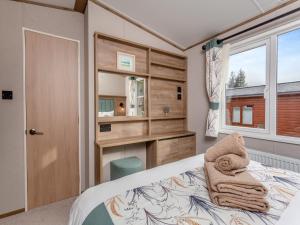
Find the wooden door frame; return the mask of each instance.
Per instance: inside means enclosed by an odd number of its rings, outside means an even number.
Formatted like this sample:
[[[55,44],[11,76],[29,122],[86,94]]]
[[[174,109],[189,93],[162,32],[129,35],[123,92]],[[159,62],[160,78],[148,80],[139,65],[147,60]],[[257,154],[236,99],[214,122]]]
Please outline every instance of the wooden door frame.
[[[66,40],[72,41],[77,43],[78,51],[78,72],[77,76],[78,88],[78,143],[78,148],[79,166],[78,164],[79,174],[79,190],[79,195],[81,192],[81,155],[82,149],[81,144],[81,125],[80,123],[83,118],[82,117],[80,109],[81,107],[80,101],[81,91],[80,84],[81,86],[80,79],[81,75],[80,66],[80,41],[75,39],[65,37],[52,34],[32,29],[24,27],[22,27],[22,31],[23,63],[23,99],[24,127],[23,126],[24,134],[24,162],[25,184],[25,211],[28,211],[28,205],[27,178],[27,151],[26,130],[27,126],[26,119],[27,118],[26,111],[26,56],[25,35],[26,31],[34,32],[52,37],[60,38]]]

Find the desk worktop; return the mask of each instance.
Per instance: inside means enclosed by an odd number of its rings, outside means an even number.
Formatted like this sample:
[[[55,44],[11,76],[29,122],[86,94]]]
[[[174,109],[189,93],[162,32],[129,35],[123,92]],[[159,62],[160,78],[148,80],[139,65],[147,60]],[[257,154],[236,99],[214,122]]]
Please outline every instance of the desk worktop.
[[[137,136],[125,138],[115,139],[110,139],[106,140],[96,141],[96,145],[99,147],[104,148],[118,146],[131,144],[138,143],[147,142],[151,141],[162,140],[172,138],[183,137],[195,135],[195,132],[187,131],[183,131],[179,132],[176,132],[159,134],[151,135]]]

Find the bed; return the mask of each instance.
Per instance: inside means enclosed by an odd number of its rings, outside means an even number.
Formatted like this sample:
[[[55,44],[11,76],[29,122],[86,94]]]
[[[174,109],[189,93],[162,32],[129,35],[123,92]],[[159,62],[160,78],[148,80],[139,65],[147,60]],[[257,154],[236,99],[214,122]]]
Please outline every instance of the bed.
[[[202,155],[198,155],[193,157],[144,171],[90,188],[80,195],[74,203],[70,212],[69,225],[119,225],[123,224],[134,225],[141,224],[154,225],[162,224],[167,225],[207,225],[267,225],[271,224],[282,225],[299,225],[297,212],[300,207],[300,174],[289,171],[264,166],[252,160],[248,168],[251,174],[259,180],[269,189],[269,193],[267,197],[271,207],[268,213],[258,213],[237,209],[216,206],[210,201],[207,190],[203,168],[204,160]]]

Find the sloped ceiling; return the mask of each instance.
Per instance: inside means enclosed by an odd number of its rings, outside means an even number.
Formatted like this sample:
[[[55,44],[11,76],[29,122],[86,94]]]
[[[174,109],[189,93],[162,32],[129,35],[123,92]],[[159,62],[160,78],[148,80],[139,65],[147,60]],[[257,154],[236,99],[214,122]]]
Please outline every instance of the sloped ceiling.
[[[223,31],[246,20],[256,16],[277,6],[286,2],[288,2],[283,0],[149,0],[97,0],[141,23],[172,41],[185,48],[201,40]]]
[[[212,36],[238,24],[261,14],[290,0],[95,0],[143,25],[149,29],[169,40],[178,46],[184,49],[198,42]],[[76,1],[86,3],[86,0],[31,0],[35,2],[63,7],[73,9]]]

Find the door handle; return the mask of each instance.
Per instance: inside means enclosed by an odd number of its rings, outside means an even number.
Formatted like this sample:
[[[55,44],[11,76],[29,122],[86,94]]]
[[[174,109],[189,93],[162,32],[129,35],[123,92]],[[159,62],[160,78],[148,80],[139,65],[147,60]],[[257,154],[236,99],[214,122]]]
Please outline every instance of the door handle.
[[[36,129],[30,129],[29,132],[30,135],[43,135],[43,132],[36,131]]]

